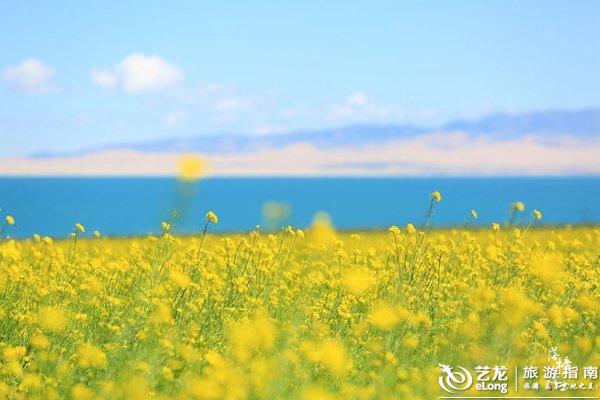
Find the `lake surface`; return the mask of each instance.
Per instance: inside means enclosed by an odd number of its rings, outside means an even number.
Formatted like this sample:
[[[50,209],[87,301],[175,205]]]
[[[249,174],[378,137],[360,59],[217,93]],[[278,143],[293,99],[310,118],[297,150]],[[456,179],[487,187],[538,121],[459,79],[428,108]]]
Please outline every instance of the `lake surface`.
[[[263,203],[270,201],[287,203],[291,209],[291,217],[279,222],[299,227],[309,226],[315,213],[324,210],[330,214],[334,225],[339,228],[351,229],[387,227],[392,224],[421,223],[426,208],[429,194],[435,188],[442,192],[444,199],[436,208],[434,226],[457,226],[465,223],[472,208],[480,213],[476,224],[487,225],[494,221],[501,222],[506,219],[509,206],[514,201],[523,201],[527,208],[523,216],[529,218],[534,207],[544,213],[542,222],[546,224],[561,224],[600,223],[600,178],[447,178],[443,179],[301,178],[217,178],[203,180],[193,185],[166,178],[0,178],[0,215],[11,214],[17,219],[17,226],[8,233],[14,237],[25,237],[36,233],[58,237],[68,235],[75,221],[84,224],[89,232],[96,229],[107,235],[140,235],[159,231],[160,221],[169,217],[172,209],[183,210],[175,229],[180,232],[194,232],[203,225],[203,216],[209,208],[215,211],[221,220],[213,229],[219,231],[251,230],[258,224],[265,224],[262,213]]]

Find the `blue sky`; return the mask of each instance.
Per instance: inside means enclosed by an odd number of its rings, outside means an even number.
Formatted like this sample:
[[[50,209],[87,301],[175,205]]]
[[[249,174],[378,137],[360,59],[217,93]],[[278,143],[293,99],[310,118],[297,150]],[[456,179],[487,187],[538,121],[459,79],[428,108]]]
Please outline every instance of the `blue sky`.
[[[43,2],[3,1],[0,22],[0,138],[0,156],[55,151],[67,151],[113,143],[225,132],[255,134],[358,123],[413,123],[432,126],[454,118],[473,118],[494,112],[584,108],[600,105],[600,1],[464,1],[442,2],[353,1],[253,2],[111,2]]]

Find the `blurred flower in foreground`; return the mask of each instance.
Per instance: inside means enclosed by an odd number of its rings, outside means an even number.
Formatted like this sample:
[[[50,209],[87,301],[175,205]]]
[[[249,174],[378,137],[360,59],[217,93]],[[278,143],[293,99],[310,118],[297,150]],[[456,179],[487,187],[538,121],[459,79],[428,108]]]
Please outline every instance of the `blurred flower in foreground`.
[[[335,230],[332,225],[331,218],[328,213],[322,211],[315,214],[311,226],[309,230],[309,237],[311,241],[317,243],[322,244],[326,244],[335,238],[336,234]]]
[[[89,343],[85,343],[80,346],[78,353],[78,362],[81,367],[86,368],[90,367],[101,368],[106,368],[107,364],[107,357],[105,353],[101,350],[95,346]]]
[[[187,154],[181,156],[178,161],[177,169],[178,177],[179,179],[189,181],[197,180],[205,175],[206,169],[206,164],[204,160],[198,155],[194,154]]]
[[[41,328],[48,331],[54,332],[58,332],[66,328],[68,321],[68,316],[65,310],[59,307],[48,307],[39,311],[38,322]]]
[[[440,192],[437,190],[436,190],[431,193],[431,195],[432,199],[436,202],[440,202],[442,200],[442,196]]]
[[[539,220],[542,219],[542,214],[539,210],[535,209],[533,211],[533,216],[535,220]]]
[[[400,227],[399,229],[396,225],[392,225],[388,230],[388,232],[392,233],[394,235],[399,235],[401,232]]]
[[[182,154],[177,160],[176,170],[177,182],[176,196],[170,210],[177,211],[184,221],[187,216],[194,199],[197,195],[199,188],[199,179],[204,176],[206,172],[206,163],[198,154]]]
[[[216,214],[211,210],[212,211],[208,211],[206,215],[206,219],[212,223],[217,224],[218,222],[218,218]]]
[[[74,226],[76,231],[79,233],[85,233],[85,227],[80,223],[76,223]]]
[[[357,269],[359,270],[349,271],[343,277],[342,281],[347,290],[351,293],[355,295],[359,295],[364,293],[368,291],[376,285],[376,281],[370,272],[366,269]]]
[[[7,215],[5,219],[6,222],[8,226],[16,224],[15,223],[15,220],[13,216],[11,215]]]
[[[512,209],[516,211],[521,211],[521,212],[525,210],[525,206],[523,202],[519,201],[516,202],[512,204]]]
[[[290,217],[291,213],[291,207],[287,204],[274,201],[269,201],[264,203],[262,207],[262,212],[265,223],[268,229],[277,229],[284,221]]]

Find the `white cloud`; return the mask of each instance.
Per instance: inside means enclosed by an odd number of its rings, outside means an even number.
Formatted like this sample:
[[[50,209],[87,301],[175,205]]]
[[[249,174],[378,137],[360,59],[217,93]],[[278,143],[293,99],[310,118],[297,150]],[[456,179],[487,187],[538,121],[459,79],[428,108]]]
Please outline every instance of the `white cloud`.
[[[336,123],[404,123],[409,122],[416,123],[425,123],[430,122],[436,118],[436,110],[411,108],[396,104],[391,103],[387,104],[378,103],[370,98],[363,92],[355,92],[347,97],[342,101],[331,105],[327,110],[326,118]]]
[[[201,81],[190,87],[181,87],[174,93],[177,99],[187,104],[186,108],[193,114],[199,116],[210,125],[212,130],[231,130],[249,132],[258,125],[271,124],[271,114],[275,113],[272,99],[264,93],[252,94],[242,93],[234,86]]]
[[[27,93],[46,93],[58,88],[50,82],[54,72],[52,68],[35,59],[27,59],[20,64],[6,68],[2,75],[2,79],[8,88],[15,91]]]
[[[128,92],[132,92],[161,90],[172,86],[179,82],[183,76],[182,72],[174,65],[167,62],[157,56],[148,56],[141,54],[132,54],[123,61],[118,68],[123,77],[123,87]]]
[[[91,77],[94,83],[102,87],[107,88],[118,87],[126,92],[131,93],[159,91],[173,87],[183,79],[183,72],[175,65],[166,61],[160,57],[155,55],[145,55],[140,53],[136,53],[128,56],[115,67],[112,71],[100,70],[91,70]]]
[[[117,78],[116,74],[112,72],[93,69],[90,74],[92,81],[97,85],[101,87],[106,89],[110,89],[114,88],[117,83]]]
[[[367,99],[366,95],[362,92],[357,92],[353,94],[352,94],[346,98],[346,103],[350,106],[361,106],[366,104],[367,103]]]

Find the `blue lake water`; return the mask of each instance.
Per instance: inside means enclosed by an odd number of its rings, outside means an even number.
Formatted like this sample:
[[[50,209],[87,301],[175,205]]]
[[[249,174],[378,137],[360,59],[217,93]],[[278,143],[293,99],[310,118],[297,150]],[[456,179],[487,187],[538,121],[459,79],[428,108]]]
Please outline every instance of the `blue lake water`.
[[[444,199],[437,207],[433,224],[439,226],[455,226],[464,224],[472,208],[479,212],[478,224],[487,225],[494,221],[505,221],[510,203],[523,200],[527,208],[523,215],[529,217],[534,207],[544,213],[544,224],[561,224],[600,223],[600,178],[447,178],[443,179],[297,178],[218,178],[202,180],[196,184],[184,184],[174,179],[160,178],[0,178],[0,215],[11,214],[17,219],[17,226],[8,233],[14,237],[25,237],[36,233],[58,237],[67,235],[76,221],[83,223],[89,231],[96,229],[107,235],[139,235],[159,231],[160,221],[168,217],[174,208],[184,212],[175,227],[179,232],[194,232],[202,226],[204,213],[211,208],[219,215],[220,223],[213,230],[222,231],[250,230],[263,223],[262,206],[267,201],[285,202],[291,207],[291,216],[282,223],[300,227],[308,226],[317,211],[327,211],[336,227],[350,229],[387,227],[392,224],[421,223],[426,208],[429,193],[436,188],[442,192]]]

